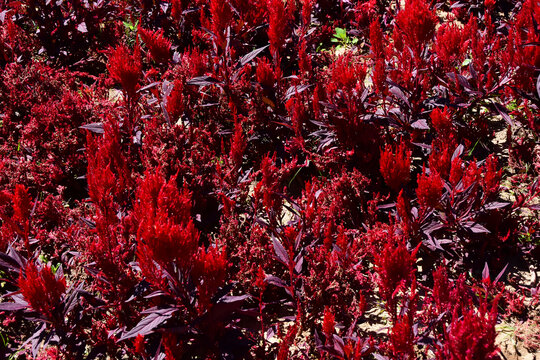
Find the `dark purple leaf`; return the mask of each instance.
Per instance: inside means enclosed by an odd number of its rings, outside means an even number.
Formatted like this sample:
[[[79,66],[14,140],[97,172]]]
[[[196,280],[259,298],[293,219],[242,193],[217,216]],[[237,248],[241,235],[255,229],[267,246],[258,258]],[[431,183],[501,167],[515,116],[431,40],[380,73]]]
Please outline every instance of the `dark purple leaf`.
[[[464,147],[461,143],[455,150],[453,154],[451,159],[452,161],[457,157],[461,156],[464,150]]]
[[[249,295],[245,295],[237,296],[225,295],[227,296],[223,296],[219,301],[221,303],[226,303],[241,302],[249,298],[250,297]]]
[[[536,87],[537,93],[540,100],[540,75],[539,75],[537,80]]]
[[[251,61],[258,56],[261,52],[265,50],[269,45],[267,45],[260,48],[254,50],[244,56],[240,59],[240,65],[243,66],[250,62]]]
[[[497,111],[510,126],[513,126],[514,124],[514,123],[510,116],[508,115],[507,110],[503,105],[497,103],[493,103],[494,106]]]
[[[27,307],[27,305],[11,302],[3,302],[1,303],[0,304],[0,311],[16,311],[20,310],[28,308]]]
[[[506,264],[505,266],[500,272],[497,276],[494,281],[494,283],[496,283],[501,279],[509,264]]]
[[[275,252],[279,260],[286,265],[290,264],[289,263],[289,257],[287,252],[281,243],[277,238],[273,237],[272,236],[272,240]]]
[[[187,81],[186,85],[203,86],[208,86],[221,83],[218,80],[210,76],[201,76],[193,78],[191,80]]]
[[[507,206],[511,204],[508,202],[491,202],[487,204],[483,207],[487,210],[492,210],[502,208]]]
[[[468,229],[474,233],[490,233],[490,231],[488,230],[483,226],[479,224],[472,221],[471,221],[463,223],[463,226]]]
[[[290,99],[293,95],[302,93],[304,91],[310,87],[312,85],[306,84],[302,84],[304,85],[294,85],[290,87],[289,87],[284,96],[285,101],[286,100]]]
[[[344,356],[344,343],[343,341],[338,335],[334,334],[333,336],[334,350],[338,352],[341,356]]]
[[[425,119],[419,119],[411,124],[411,127],[417,129],[425,130],[429,130],[430,129]]]
[[[303,256],[299,255],[294,268],[297,273],[300,274],[302,270],[302,267],[304,259]]]
[[[168,319],[172,316],[172,314],[178,310],[177,308],[167,308],[163,309],[149,309],[142,313],[152,312],[148,316],[144,318],[131,330],[125,333],[118,341],[122,341],[140,335],[144,336],[152,333],[155,329],[161,325]]]
[[[456,78],[456,74],[457,75],[457,79],[459,84],[466,89],[471,90],[473,89],[467,79],[463,76],[459,74],[451,73],[447,73],[447,75],[451,80],[455,82]]]
[[[138,94],[139,93],[154,87],[162,83],[160,81],[156,81],[144,86],[137,90]]]
[[[103,134],[104,132],[103,123],[92,123],[81,126],[80,127],[80,128],[85,129],[98,134]]]
[[[486,261],[484,268],[482,272],[482,280],[489,280],[490,278],[490,273],[489,268],[487,263]]]
[[[400,88],[396,86],[393,86],[389,88],[390,93],[391,93],[399,99],[401,100],[410,107],[410,104],[408,99]]]
[[[285,281],[278,277],[272,275],[268,275],[265,277],[265,281],[269,284],[276,285],[276,286],[284,288],[288,286],[287,285]]]

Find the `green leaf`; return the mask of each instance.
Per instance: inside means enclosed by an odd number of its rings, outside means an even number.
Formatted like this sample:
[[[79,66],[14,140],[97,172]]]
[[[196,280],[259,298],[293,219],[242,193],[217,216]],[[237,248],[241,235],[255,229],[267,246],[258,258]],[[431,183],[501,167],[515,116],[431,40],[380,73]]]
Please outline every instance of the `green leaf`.
[[[335,36],[341,39],[346,39],[347,37],[346,30],[342,28],[336,27],[335,30]]]

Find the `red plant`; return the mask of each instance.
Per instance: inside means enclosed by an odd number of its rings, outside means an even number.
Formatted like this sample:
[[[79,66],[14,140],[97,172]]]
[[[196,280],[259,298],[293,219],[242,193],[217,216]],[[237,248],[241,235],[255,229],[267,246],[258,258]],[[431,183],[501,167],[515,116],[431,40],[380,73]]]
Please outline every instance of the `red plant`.
[[[142,40],[149,50],[151,58],[157,63],[166,63],[170,59],[170,55],[171,43],[164,35],[162,30],[154,31],[149,30],[145,29],[140,29],[139,32]],[[136,67],[136,64],[133,65]]]
[[[124,45],[120,45],[111,52],[107,66],[111,78],[118,82],[126,92],[128,96],[132,98],[135,97],[139,84],[142,73],[142,65],[140,57],[140,49],[137,45],[133,53]]]
[[[445,345],[437,353],[437,359],[449,359],[453,360],[462,359],[468,360],[493,359],[500,359],[498,354],[499,350],[495,343],[496,333],[495,328],[497,316],[496,302],[489,311],[486,304],[482,304],[478,311],[471,309],[464,310],[463,314],[460,316],[456,308],[453,312],[452,321],[446,334]]]
[[[426,208],[431,207],[431,208],[436,207],[441,199],[443,188],[443,181],[438,173],[433,169],[429,175],[426,174],[426,170],[424,165],[422,173],[418,175],[418,187],[416,193],[418,198],[418,202],[422,207]]]
[[[55,276],[49,265],[39,269],[33,262],[29,262],[20,276],[18,280],[18,285],[22,294],[32,309],[47,317],[49,319],[53,319],[54,313],[66,289],[66,282],[64,278]]]
[[[403,185],[409,181],[410,177],[411,155],[411,151],[407,150],[407,146],[404,142],[400,142],[397,146],[393,146],[387,145],[383,152],[381,149],[380,164],[380,171],[387,185],[395,191],[399,191]]]
[[[407,0],[405,3],[405,8],[398,13],[396,17],[396,24],[399,30],[403,35],[407,45],[419,55],[423,47],[431,40],[434,35],[437,22],[438,22],[433,10],[429,9],[429,4],[424,0]]]

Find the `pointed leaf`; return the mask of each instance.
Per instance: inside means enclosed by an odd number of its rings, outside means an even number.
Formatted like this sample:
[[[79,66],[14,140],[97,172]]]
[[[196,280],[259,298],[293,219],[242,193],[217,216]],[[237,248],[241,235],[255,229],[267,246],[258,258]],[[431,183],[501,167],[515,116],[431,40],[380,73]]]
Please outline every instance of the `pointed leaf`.
[[[482,274],[482,279],[485,280],[489,280],[490,278],[490,273],[489,268],[487,263],[486,261]]]
[[[240,59],[240,65],[243,66],[250,62],[251,61],[255,58],[269,46],[270,45],[267,45],[260,48],[254,50],[244,56]]]
[[[0,311],[16,311],[24,309],[28,308],[27,307],[26,305],[13,302],[3,302],[1,303],[0,304]]]
[[[92,123],[81,126],[80,127],[80,128],[85,129],[98,134],[103,134],[104,132],[103,123]]]
[[[290,264],[289,263],[289,257],[287,252],[281,243],[277,238],[273,237],[272,236],[272,240],[275,252],[279,260],[286,265]]]
[[[425,130],[429,130],[430,129],[425,119],[419,119],[411,124],[411,127],[417,129]]]
[[[140,335],[146,335],[151,333],[168,319],[172,316],[172,314],[178,310],[177,308],[168,308],[164,309],[154,309],[149,315],[144,318],[131,330],[125,333],[118,341],[122,341]]]
[[[191,80],[187,81],[186,85],[203,86],[207,86],[221,83],[216,79],[210,76],[200,76],[198,77],[192,78]]]

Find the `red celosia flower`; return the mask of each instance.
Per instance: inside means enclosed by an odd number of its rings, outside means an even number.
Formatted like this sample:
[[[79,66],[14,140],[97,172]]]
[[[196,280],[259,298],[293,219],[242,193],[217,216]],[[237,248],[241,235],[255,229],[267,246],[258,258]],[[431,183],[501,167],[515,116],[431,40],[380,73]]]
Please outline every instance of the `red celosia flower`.
[[[21,292],[25,299],[34,310],[50,318],[53,316],[53,312],[58,305],[63,294],[66,288],[66,283],[63,277],[57,278],[52,272],[51,268],[48,265],[39,270],[33,262],[29,262],[25,268],[23,273],[19,276],[18,283]]]
[[[311,63],[311,55],[307,53],[307,43],[305,38],[302,40],[299,45],[298,53],[299,61],[298,59],[300,73],[302,73],[311,72],[312,68]]]
[[[384,51],[383,36],[381,26],[378,19],[374,19],[370,25],[370,33],[371,50],[375,58],[384,58]]]
[[[424,0],[407,0],[404,9],[399,12],[396,17],[396,23],[398,27],[398,31],[402,33],[408,46],[419,54],[421,49],[430,41],[434,34],[437,22],[437,18],[434,12],[429,7],[429,3]]]
[[[137,253],[144,259],[149,256],[162,267],[167,267],[173,262],[180,266],[185,266],[189,264],[197,250],[199,234],[190,216],[191,204],[191,194],[185,189],[181,194],[176,187],[176,177],[171,178],[167,184],[159,174],[147,174],[137,191],[139,201],[135,206],[135,212],[138,216],[139,224],[137,234],[139,242]]]
[[[397,308],[396,295],[407,286],[411,284],[414,278],[416,258],[416,254],[419,248],[415,248],[412,252],[409,252],[403,239],[397,238],[395,234],[391,233],[394,229],[390,228],[389,232],[383,238],[386,242],[381,249],[374,249],[374,261],[378,278],[379,291],[392,318],[397,317]]]
[[[460,64],[465,52],[464,46],[467,39],[467,35],[465,31],[456,24],[449,24],[445,23],[440,26],[437,32],[434,48],[440,61],[444,64],[443,65],[449,68],[458,64]]]
[[[281,75],[278,70],[275,69],[269,61],[265,58],[260,58],[257,63],[256,74],[257,80],[263,87],[272,88]]]
[[[163,30],[153,31],[145,29],[140,29],[139,33],[143,42],[149,50],[151,58],[157,63],[165,63],[170,59],[170,54],[171,42],[163,35]]]
[[[184,6],[183,2],[185,2],[182,0],[172,0],[172,4],[171,13],[172,17],[177,21],[180,21],[181,19]]]
[[[228,266],[228,262],[225,250],[218,251],[213,245],[207,251],[200,249],[196,257],[195,264],[193,270],[193,276],[197,283],[197,287],[199,294],[199,309],[202,310],[206,309],[209,304],[211,298],[219,288],[224,284],[226,277],[226,271]]]
[[[433,301],[439,314],[451,310],[450,307],[452,306],[451,289],[451,285],[449,282],[447,271],[445,266],[439,266],[433,273],[433,288],[432,295]]]
[[[482,180],[482,185],[483,189],[486,194],[491,194],[496,193],[499,187],[502,171],[498,169],[498,162],[496,156],[490,154],[487,158],[484,165],[484,176]]]
[[[462,167],[462,163],[461,158],[457,157],[452,160],[449,178],[449,182],[454,186],[458,184],[462,177],[463,172]]]
[[[233,14],[230,6],[228,1],[218,0],[210,0],[210,12],[212,16],[211,25],[211,29],[213,33],[217,38],[217,41],[220,45],[224,43],[226,30],[231,23]]]
[[[372,77],[376,92],[384,95],[386,91],[386,64],[384,58],[376,59],[375,68],[374,66]]]
[[[176,123],[184,111],[185,106],[184,101],[184,97],[183,93],[184,89],[184,82],[180,79],[176,79],[173,84],[173,88],[167,98],[167,106],[166,108],[170,118],[173,123]]]
[[[145,348],[145,340],[143,335],[139,334],[134,341],[134,345],[135,353],[143,357],[145,357],[147,356]]]
[[[231,143],[230,156],[235,166],[235,167],[239,168],[242,164],[242,159],[247,144],[244,134],[243,136],[242,122],[238,119],[235,124],[233,136]]]
[[[13,200],[14,220],[19,221],[17,222],[23,223],[27,221],[30,216],[32,201],[28,192],[24,185],[17,184],[13,196]]]
[[[414,359],[414,338],[412,317],[407,313],[397,319],[390,332],[390,341],[392,352],[396,359]]]
[[[298,331],[298,324],[296,323],[290,327],[286,335],[282,340],[281,344],[280,344],[278,353],[277,358],[276,360],[285,360],[289,359],[289,350],[293,343],[295,338]]]
[[[476,161],[472,160],[469,164],[469,165],[465,171],[462,178],[463,184],[463,188],[465,189],[474,184],[476,184],[480,181],[482,169],[477,167]]]
[[[347,53],[336,58],[330,67],[330,82],[328,85],[328,93],[336,93],[339,89],[350,93],[351,92],[358,87],[363,87],[365,77],[367,72],[366,65],[353,56],[352,52],[347,52]]]
[[[396,209],[402,224],[403,229],[405,233],[409,233],[410,229],[411,218],[410,214],[411,212],[411,207],[409,199],[406,198],[403,193],[403,190],[401,190],[398,196],[396,203]]]
[[[448,138],[439,139],[433,140],[432,147],[432,151],[430,155],[429,160],[430,169],[434,169],[445,179],[447,179],[449,175],[451,166],[451,158],[453,154],[453,150],[450,146],[451,144]]]
[[[121,84],[123,88],[130,97],[135,97],[138,86],[139,80],[142,74],[142,64],[140,58],[140,50],[138,46],[136,47],[134,52],[132,54],[127,47],[120,45],[112,51],[107,67],[112,78]]]
[[[316,0],[302,0],[302,24],[306,29],[311,23],[311,16],[313,5],[315,4]]]
[[[381,152],[380,163],[380,171],[385,181],[389,187],[396,191],[399,191],[403,184],[407,183],[410,178],[411,151],[407,151],[406,143],[400,142],[396,147],[388,145],[386,146],[384,151]]]
[[[267,5],[268,10],[269,22],[268,34],[270,45],[270,50],[275,59],[279,58],[279,53],[285,42],[286,36],[286,31],[288,19],[287,14],[283,0],[268,0]]]
[[[426,170],[424,166],[422,174],[418,174],[418,187],[416,192],[418,199],[418,203],[423,207],[435,207],[438,205],[441,198],[444,185],[443,186],[443,181],[438,173],[433,169],[430,174],[431,175],[426,175]]]
[[[492,360],[499,359],[498,350],[495,340],[497,333],[495,328],[497,317],[497,300],[489,312],[486,304],[481,304],[478,312],[473,309],[466,309],[460,317],[457,307],[454,309],[452,321],[446,334],[442,349],[437,352],[437,359],[454,360]]]
[[[453,130],[453,126],[452,122],[451,115],[447,107],[446,107],[441,111],[438,107],[432,111],[430,116],[432,121],[433,126],[438,133],[443,136],[449,136]]]
[[[326,308],[325,308],[324,312],[324,316],[322,326],[323,332],[326,337],[327,338],[331,337],[334,332],[335,324],[335,316],[331,310],[332,309]]]

